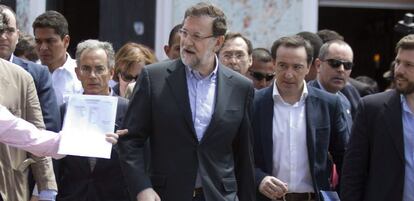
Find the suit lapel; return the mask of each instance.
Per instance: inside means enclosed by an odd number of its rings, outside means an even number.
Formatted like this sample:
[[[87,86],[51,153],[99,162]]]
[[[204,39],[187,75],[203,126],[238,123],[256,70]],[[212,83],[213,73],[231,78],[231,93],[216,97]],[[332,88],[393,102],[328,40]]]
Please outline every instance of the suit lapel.
[[[204,141],[205,138],[211,134],[215,127],[219,122],[218,122],[223,113],[226,109],[229,101],[232,96],[231,95],[232,91],[231,91],[233,83],[231,82],[232,75],[227,72],[221,64],[219,64],[217,71],[216,95],[215,102],[215,106],[214,111],[212,115],[211,120],[200,142]]]
[[[180,110],[181,110],[187,125],[192,132],[193,134],[193,138],[197,141],[196,133],[194,127],[194,125],[192,119],[192,115],[189,101],[187,83],[185,71],[185,67],[181,60],[177,60],[176,62],[175,60],[175,65],[172,65],[167,69],[170,74],[166,79],[172,93]]]
[[[313,89],[310,87],[308,87],[308,95],[305,100],[306,125],[306,140],[308,152],[308,156],[309,164],[311,172],[313,172],[313,168],[314,160],[314,154],[316,149],[315,144],[316,134],[314,124],[315,126],[314,120],[318,118],[319,113],[314,111],[317,111],[317,101],[313,96]]]
[[[262,135],[263,150],[264,158],[266,162],[266,169],[270,172],[272,171],[273,163],[274,163],[273,158],[273,127],[274,103],[272,95],[274,85],[272,85],[272,86],[265,89],[266,90],[265,92],[263,101],[260,106],[261,110],[260,111],[260,116],[264,118],[262,119],[261,120],[261,128],[263,128]]]
[[[404,146],[403,139],[402,110],[401,103],[400,94],[395,91],[394,92],[390,97],[389,101],[386,101],[385,104],[386,109],[384,111],[384,115],[386,127],[389,130],[386,133],[390,134],[394,144],[402,160],[404,161]]]

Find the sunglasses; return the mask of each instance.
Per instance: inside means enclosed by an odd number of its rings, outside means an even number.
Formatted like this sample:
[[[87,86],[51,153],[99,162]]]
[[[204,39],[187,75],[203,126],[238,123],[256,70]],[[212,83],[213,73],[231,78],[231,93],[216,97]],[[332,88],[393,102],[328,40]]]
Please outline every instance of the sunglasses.
[[[249,71],[251,76],[255,78],[258,81],[262,81],[260,80],[266,79],[266,81],[270,81],[274,78],[275,74],[276,73],[267,73],[269,74],[259,72],[251,71]]]
[[[353,66],[353,63],[351,62],[343,61],[335,59],[328,59],[324,60],[321,60],[327,62],[330,66],[334,68],[338,68],[342,65],[343,65],[345,70],[351,70]]]
[[[121,72],[121,76],[122,80],[124,80],[126,82],[130,82],[136,80],[137,80],[138,75],[136,76],[131,75],[124,72]]]

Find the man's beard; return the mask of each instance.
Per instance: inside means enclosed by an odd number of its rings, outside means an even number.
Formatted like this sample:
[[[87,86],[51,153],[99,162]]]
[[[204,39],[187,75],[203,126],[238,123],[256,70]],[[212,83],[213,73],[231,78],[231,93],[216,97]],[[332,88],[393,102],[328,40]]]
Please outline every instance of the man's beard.
[[[414,93],[414,82],[412,82],[407,79],[403,76],[401,75],[397,75],[395,78],[396,82],[395,84],[396,90],[404,95],[406,95]],[[405,81],[403,82],[406,82],[405,86],[403,87],[398,84],[398,79],[401,79]]]

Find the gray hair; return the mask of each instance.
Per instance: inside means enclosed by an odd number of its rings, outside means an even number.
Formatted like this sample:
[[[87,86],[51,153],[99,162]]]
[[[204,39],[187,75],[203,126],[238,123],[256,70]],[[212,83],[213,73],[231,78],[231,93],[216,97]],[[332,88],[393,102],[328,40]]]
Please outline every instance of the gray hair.
[[[88,39],[90,40],[86,40],[78,44],[76,50],[76,60],[77,66],[80,66],[80,58],[83,52],[85,51],[101,49],[105,51],[107,56],[108,62],[108,67],[109,69],[113,69],[115,64],[115,55],[112,44],[108,42],[95,40],[93,39]]]

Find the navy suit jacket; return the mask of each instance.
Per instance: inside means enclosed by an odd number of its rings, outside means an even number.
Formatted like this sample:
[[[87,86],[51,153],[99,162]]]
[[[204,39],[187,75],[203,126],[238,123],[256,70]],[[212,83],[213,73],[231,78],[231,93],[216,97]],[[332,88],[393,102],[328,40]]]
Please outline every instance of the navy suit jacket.
[[[118,149],[117,145],[114,145],[112,150],[110,159],[105,159],[97,158],[93,172],[90,167],[89,157],[69,156],[59,160],[55,164],[56,178],[58,186],[58,192],[57,201],[127,201],[129,200],[127,188],[123,178],[118,156]],[[117,110],[115,124],[115,130],[117,130],[119,125],[121,125],[128,106],[128,100],[119,96],[118,98]],[[66,114],[66,108],[67,104],[61,105],[62,115]]]
[[[395,200],[401,201],[404,189],[405,169],[405,162],[404,139],[402,117],[402,110],[400,94],[394,90],[367,96],[361,100],[352,130],[351,136],[344,159],[343,171],[341,183],[341,200],[346,201],[384,201]]]
[[[12,62],[20,66],[28,72],[30,73],[33,78],[37,92],[37,93],[41,107],[44,122],[47,130],[53,131],[55,132],[59,132],[61,128],[61,122],[59,109],[57,104],[57,100],[55,94],[52,83],[52,79],[49,72],[48,68],[39,64],[19,58],[20,57],[13,56]]]
[[[349,101],[351,105],[351,113],[353,118],[355,118],[355,117],[357,110],[359,102],[361,98],[360,94],[356,88],[348,82],[345,86],[341,91],[346,97]]]
[[[316,200],[319,200],[318,190],[330,190],[329,178],[330,174],[327,163],[328,161],[328,153],[331,154],[339,172],[341,172],[342,160],[345,148],[347,131],[347,126],[343,116],[343,111],[339,97],[334,95],[312,87],[308,87],[308,95],[305,100],[306,122],[306,134],[310,173],[312,178],[314,190],[316,193]],[[254,109],[252,121],[252,125],[255,137],[254,142],[254,152],[256,168],[256,186],[257,188],[264,177],[272,174],[273,164],[279,161],[273,161],[273,125],[274,103],[272,95],[273,89],[273,85],[256,92],[254,102]],[[261,195],[258,195],[258,200],[270,200]]]

